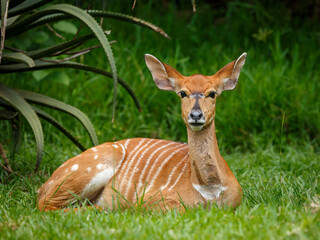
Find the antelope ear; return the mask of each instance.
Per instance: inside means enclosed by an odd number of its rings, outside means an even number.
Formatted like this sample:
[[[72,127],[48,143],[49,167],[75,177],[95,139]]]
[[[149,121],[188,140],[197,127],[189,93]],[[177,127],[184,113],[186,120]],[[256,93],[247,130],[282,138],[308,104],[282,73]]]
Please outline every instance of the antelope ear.
[[[178,79],[182,76],[179,72],[170,66],[164,63],[163,63],[155,57],[149,54],[145,54],[144,56],[145,58],[146,64],[150,71],[152,75],[154,81],[158,88],[162,90],[173,91],[174,91],[178,83],[177,84]]]
[[[246,59],[247,53],[243,53],[238,59],[228,64],[218,71],[214,76],[218,78],[219,79],[221,84],[222,90],[230,90],[234,89],[237,83],[240,73],[241,70],[244,64]]]

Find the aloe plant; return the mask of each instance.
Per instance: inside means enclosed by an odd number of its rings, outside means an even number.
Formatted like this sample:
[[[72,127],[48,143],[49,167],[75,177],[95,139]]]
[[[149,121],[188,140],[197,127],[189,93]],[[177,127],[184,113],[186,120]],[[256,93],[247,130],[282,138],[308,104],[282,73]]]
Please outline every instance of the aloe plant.
[[[162,29],[150,23],[135,17],[119,13],[96,10],[85,10],[69,4],[54,4],[47,0],[21,0],[17,1],[1,0],[1,20],[0,63],[0,74],[33,71],[45,69],[66,68],[72,68],[97,73],[113,80],[114,84],[113,111],[113,120],[115,112],[117,88],[118,83],[125,88],[134,101],[137,108],[140,110],[140,104],[134,92],[126,82],[117,75],[116,66],[111,47],[111,42],[108,40],[107,33],[97,22],[95,18],[113,18],[121,21],[125,21],[145,27],[157,32],[168,39],[169,37]],[[35,170],[36,172],[40,165],[43,153],[44,144],[42,127],[40,122],[39,117],[45,120],[57,128],[75,144],[80,150],[85,150],[85,147],[59,122],[43,110],[37,108],[34,104],[56,109],[65,112],[80,121],[88,133],[93,145],[98,145],[97,136],[91,123],[87,116],[78,109],[65,103],[41,94],[27,91],[20,89],[14,89],[0,83],[0,120],[10,120],[14,137],[13,142],[13,155],[18,149],[20,144],[21,128],[21,115],[25,118],[30,125],[35,136],[37,147],[37,158]],[[65,39],[61,42],[48,47],[30,51],[14,48],[6,44],[6,40],[17,38],[23,33],[44,25],[48,26],[48,31],[51,29],[49,24],[54,24],[60,21],[68,21],[63,24],[75,19],[79,20],[91,33],[80,36],[79,31],[75,32],[73,37],[70,41]],[[94,67],[85,64],[81,64],[71,60],[89,52],[101,46],[108,60],[110,66],[111,72]],[[90,39],[97,39],[100,44],[72,52],[71,51],[82,46]],[[63,59],[61,56],[69,53],[69,57]],[[59,36],[59,33],[51,30],[51,32]]]

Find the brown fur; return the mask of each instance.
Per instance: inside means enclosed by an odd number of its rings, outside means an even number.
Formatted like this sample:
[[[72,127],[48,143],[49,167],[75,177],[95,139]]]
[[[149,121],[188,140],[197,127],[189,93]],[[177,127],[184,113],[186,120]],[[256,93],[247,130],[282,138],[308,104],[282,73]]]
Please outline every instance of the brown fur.
[[[212,90],[219,96],[223,90],[229,90],[234,88],[237,82],[241,68],[244,63],[246,54],[242,54],[237,60],[230,63],[218,71],[215,75],[209,76],[198,74],[186,77],[168,65],[161,62],[151,55],[146,55],[146,61],[156,84],[160,89],[173,91],[177,93],[183,91],[189,96],[196,93],[205,95],[198,99],[200,108],[206,118],[202,129],[198,131],[193,130],[188,121],[189,114],[195,104],[195,98],[185,97],[181,99],[182,113],[183,120],[186,124],[188,133],[188,145],[163,140],[138,138],[127,140],[122,140],[115,143],[105,143],[88,150],[79,155],[67,161],[56,170],[48,181],[40,188],[38,198],[38,208],[44,211],[64,208],[80,199],[88,199],[96,205],[105,209],[122,206],[129,206],[128,201],[134,204],[142,200],[152,207],[166,208],[181,207],[180,199],[188,206],[193,206],[215,202],[220,206],[225,205],[235,207],[241,203],[242,195],[241,187],[225,161],[220,154],[216,138],[214,121],[216,98],[207,97]],[[204,196],[214,194],[216,186],[221,186],[225,189],[212,200]],[[205,190],[205,195],[194,187],[196,185]]]

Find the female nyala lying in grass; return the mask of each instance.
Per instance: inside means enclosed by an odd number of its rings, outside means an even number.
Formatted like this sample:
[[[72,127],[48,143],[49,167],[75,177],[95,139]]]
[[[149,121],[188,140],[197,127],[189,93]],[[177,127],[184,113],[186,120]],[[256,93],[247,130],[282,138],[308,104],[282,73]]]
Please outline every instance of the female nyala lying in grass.
[[[45,211],[65,208],[78,200],[88,199],[91,203],[100,208],[107,209],[118,207],[119,204],[127,206],[141,200],[152,206],[169,209],[174,208],[180,208],[182,203],[190,207],[214,202],[219,206],[235,207],[241,203],[242,195],[241,187],[219,152],[215,131],[215,106],[217,97],[225,90],[231,90],[236,86],[241,69],[245,63],[246,53],[243,53],[238,59],[228,64],[212,76],[206,76],[199,74],[188,76],[181,75],[178,71],[149,54],[144,55],[146,63],[158,88],[162,90],[173,91],[180,96],[182,107],[182,118],[187,127],[188,137],[188,144],[156,139],[138,138],[128,139],[110,143],[105,143],[90,149],[64,163],[54,172],[49,180],[39,189],[38,202],[39,209]]]

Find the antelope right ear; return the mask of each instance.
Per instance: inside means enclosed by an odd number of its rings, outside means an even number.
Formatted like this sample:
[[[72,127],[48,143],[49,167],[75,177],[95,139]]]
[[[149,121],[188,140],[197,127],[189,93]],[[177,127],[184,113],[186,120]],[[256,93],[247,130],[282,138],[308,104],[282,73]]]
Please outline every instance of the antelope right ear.
[[[170,66],[164,63],[163,63],[155,57],[149,54],[145,54],[144,56],[145,58],[146,64],[150,71],[152,75],[154,81],[158,88],[162,90],[170,91],[174,91],[177,85],[177,83],[178,79],[182,76],[179,72]]]
[[[228,64],[218,71],[214,76],[216,76],[220,81],[220,83],[222,90],[230,90],[234,89],[238,81],[239,76],[246,59],[247,53],[243,53],[239,58],[232,62]]]

